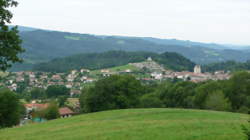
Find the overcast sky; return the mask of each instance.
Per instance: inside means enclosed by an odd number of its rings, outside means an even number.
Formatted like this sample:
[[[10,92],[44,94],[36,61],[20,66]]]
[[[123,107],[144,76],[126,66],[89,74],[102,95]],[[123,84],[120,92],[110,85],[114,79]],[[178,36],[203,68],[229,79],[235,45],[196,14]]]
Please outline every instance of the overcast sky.
[[[19,0],[19,7],[12,9],[14,16],[12,24],[28,26],[54,30],[103,35],[114,35],[137,36],[157,37],[162,38],[172,38],[197,41],[222,43],[241,44],[246,44],[250,45],[250,0]]]

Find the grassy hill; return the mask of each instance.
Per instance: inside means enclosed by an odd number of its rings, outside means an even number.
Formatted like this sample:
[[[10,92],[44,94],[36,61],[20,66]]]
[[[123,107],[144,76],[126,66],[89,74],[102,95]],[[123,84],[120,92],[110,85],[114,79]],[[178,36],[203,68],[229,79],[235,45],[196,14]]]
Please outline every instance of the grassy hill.
[[[241,124],[245,123],[249,116],[235,113],[208,111],[175,109],[134,109],[132,110],[123,110],[109,111],[87,114],[65,119],[60,119],[41,124],[28,125],[23,127],[0,130],[1,140],[44,140],[48,139],[59,140],[133,140],[205,140],[240,140],[244,139],[244,135],[241,130]]]

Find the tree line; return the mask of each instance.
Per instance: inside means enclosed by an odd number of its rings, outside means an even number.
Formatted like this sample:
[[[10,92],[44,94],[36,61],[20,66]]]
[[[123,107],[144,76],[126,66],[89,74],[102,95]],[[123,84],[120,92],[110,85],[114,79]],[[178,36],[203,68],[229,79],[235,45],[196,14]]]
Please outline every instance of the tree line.
[[[232,71],[246,70],[250,70],[250,59],[249,61],[243,62],[230,61],[215,63],[213,63],[205,65],[202,66],[203,70],[203,71],[208,72],[214,72],[219,70]]]
[[[80,97],[80,100],[82,112],[86,113],[114,109],[139,108],[181,108],[204,109],[221,111],[225,111],[247,113],[249,112],[250,104],[250,73],[246,72],[237,72],[229,80],[217,81],[210,81],[199,83],[195,83],[187,81],[169,82],[169,81],[159,84],[155,84],[145,85],[143,84],[132,76],[126,75],[118,76],[118,75],[109,77],[98,81],[94,86],[84,89]]]

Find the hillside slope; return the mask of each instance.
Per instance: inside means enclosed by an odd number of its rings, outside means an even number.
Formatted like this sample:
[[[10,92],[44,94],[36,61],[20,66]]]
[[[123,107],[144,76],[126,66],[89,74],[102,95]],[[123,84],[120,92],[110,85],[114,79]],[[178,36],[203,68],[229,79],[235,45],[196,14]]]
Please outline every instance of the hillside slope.
[[[164,66],[168,69],[170,69],[178,71],[187,70],[191,71],[193,68],[195,64],[189,60],[182,56],[176,53],[168,53],[168,52],[161,54],[154,53],[148,52],[134,52],[114,51],[108,51],[110,52],[98,53],[79,54],[71,56],[68,57],[55,59],[49,62],[45,63],[38,64],[34,66],[34,70],[38,71],[53,72],[66,72],[74,69],[78,69],[85,68],[94,70],[99,69],[108,68],[116,66],[120,66],[125,65],[129,63],[141,62],[146,60],[148,57],[152,57],[155,61]]]
[[[18,128],[4,129],[0,131],[1,140],[45,140],[49,139],[58,140],[125,140],[197,140],[240,140],[244,139],[241,129],[241,124],[245,123],[249,116],[241,114],[223,112],[177,109],[135,109],[131,110],[122,110],[110,111],[88,114],[65,119],[60,119],[41,124],[30,125]]]
[[[180,41],[166,40],[148,39],[137,37],[129,37],[107,36],[98,36],[87,34],[79,34],[75,33],[61,32],[41,30],[34,30],[30,29],[27,33],[27,31],[20,32],[20,35],[23,41],[23,46],[27,51],[21,55],[25,60],[25,65],[33,64],[39,62],[45,62],[51,60],[55,58],[68,56],[73,55],[80,53],[90,53],[103,52],[112,50],[135,51],[148,51],[157,53],[170,52],[175,52],[180,54],[186,57],[192,61],[198,63],[205,64],[213,62],[232,60],[239,61],[245,61],[250,59],[250,53],[245,51],[224,49],[223,47],[215,44],[207,44],[191,42]],[[218,48],[223,48],[223,49],[213,49],[217,47]],[[28,29],[22,28],[20,30],[26,30]]]

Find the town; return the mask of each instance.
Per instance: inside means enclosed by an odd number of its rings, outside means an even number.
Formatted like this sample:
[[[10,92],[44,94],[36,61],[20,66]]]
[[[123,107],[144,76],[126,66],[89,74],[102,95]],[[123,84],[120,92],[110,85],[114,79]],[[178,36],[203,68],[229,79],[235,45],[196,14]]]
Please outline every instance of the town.
[[[23,88],[25,88],[21,90],[29,90],[35,87],[40,88],[47,89],[48,86],[55,85],[64,85],[70,90],[70,94],[72,97],[80,94],[83,87],[92,83],[96,81],[101,78],[106,77],[113,75],[126,74],[130,74],[136,77],[138,80],[147,82],[148,81],[162,81],[172,79],[179,79],[184,81],[201,82],[211,80],[226,80],[230,78],[230,72],[218,71],[211,73],[202,73],[201,65],[196,65],[193,72],[184,71],[180,72],[170,71],[172,70],[167,70],[162,66],[158,64],[149,57],[146,61],[139,63],[132,63],[128,64],[128,68],[126,67],[122,69],[116,68],[118,69],[108,69],[96,70],[92,71],[87,69],[73,70],[67,73],[59,73],[37,72],[28,71],[18,72],[11,72],[2,77],[0,85],[1,86],[7,87],[13,91],[17,91]]]

